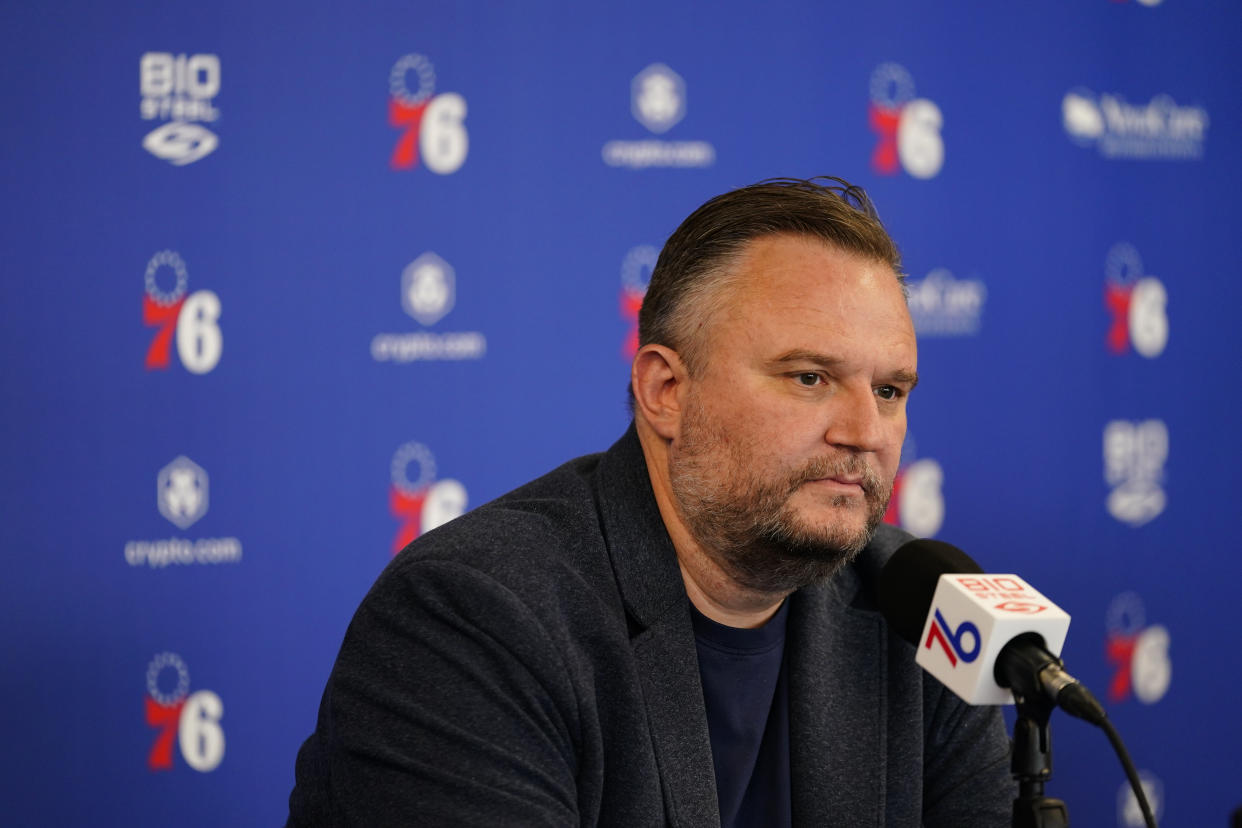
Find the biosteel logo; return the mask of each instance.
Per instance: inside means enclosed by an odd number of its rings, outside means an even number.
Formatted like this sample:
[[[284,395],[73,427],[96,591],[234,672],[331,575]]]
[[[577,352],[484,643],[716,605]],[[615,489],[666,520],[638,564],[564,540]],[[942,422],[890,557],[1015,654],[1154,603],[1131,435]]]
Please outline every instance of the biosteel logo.
[[[1110,489],[1106,502],[1107,512],[1117,520],[1133,527],[1139,527],[1158,517],[1165,509],[1167,500],[1164,488],[1165,465],[1169,456],[1170,440],[1167,424],[1158,418],[1139,421],[1113,420],[1105,426],[1103,433],[1104,478]]]
[[[218,135],[202,124],[217,122],[221,112],[213,105],[221,85],[221,66],[219,57],[214,54],[175,54],[164,52],[147,52],[140,57],[140,115],[144,121],[160,120],[168,122],[147,133],[141,145],[151,154],[176,166],[184,166],[200,160],[213,152],[219,145]]]

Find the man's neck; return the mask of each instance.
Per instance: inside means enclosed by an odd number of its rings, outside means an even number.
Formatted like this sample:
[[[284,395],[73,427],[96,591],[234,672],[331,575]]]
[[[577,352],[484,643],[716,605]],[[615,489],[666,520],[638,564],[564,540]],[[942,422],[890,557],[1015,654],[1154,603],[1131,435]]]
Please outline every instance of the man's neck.
[[[658,508],[675,550],[688,597],[698,611],[714,621],[731,627],[754,628],[762,626],[776,613],[788,593],[761,592],[744,587],[729,575],[708,550],[704,549],[692,535],[682,519],[669,483],[667,449],[662,439],[639,417],[636,424]]]

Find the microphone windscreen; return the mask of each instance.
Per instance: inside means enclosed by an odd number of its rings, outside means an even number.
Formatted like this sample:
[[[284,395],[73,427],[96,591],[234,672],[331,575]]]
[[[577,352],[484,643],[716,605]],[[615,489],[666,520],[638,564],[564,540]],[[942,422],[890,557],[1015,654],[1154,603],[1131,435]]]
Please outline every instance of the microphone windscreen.
[[[882,569],[879,580],[877,599],[881,610],[891,628],[907,641],[917,646],[929,612],[940,576],[944,574],[982,574],[982,568],[964,552],[951,544],[929,539],[917,539],[906,543],[895,552]]]

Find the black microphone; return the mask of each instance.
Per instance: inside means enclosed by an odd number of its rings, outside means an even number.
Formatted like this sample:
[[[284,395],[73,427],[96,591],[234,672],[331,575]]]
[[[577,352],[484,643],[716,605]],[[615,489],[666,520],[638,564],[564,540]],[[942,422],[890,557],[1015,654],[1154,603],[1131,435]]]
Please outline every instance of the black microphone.
[[[948,658],[919,658],[923,667],[970,704],[996,703],[1000,689],[983,687],[971,689],[959,678],[964,668],[989,672],[998,687],[1008,689],[1021,698],[1042,698],[1091,723],[1100,726],[1107,716],[1098,701],[1080,682],[1064,670],[1062,660],[1048,650],[1039,628],[1049,629],[1049,622],[1039,620],[1038,612],[1062,618],[1061,637],[1068,626],[1068,616],[1015,576],[984,574],[982,568],[962,550],[941,541],[923,539],[908,542],[898,549],[884,566],[878,581],[878,606],[894,631],[917,647],[941,643]],[[957,580],[966,585],[966,596],[971,588],[989,590],[986,594],[1008,595],[1010,599],[974,604],[958,599],[959,619],[955,630],[948,629],[940,606],[932,607],[941,575],[968,575],[980,577]],[[992,664],[969,665],[979,657],[995,659]],[[922,641],[925,629],[931,633]]]

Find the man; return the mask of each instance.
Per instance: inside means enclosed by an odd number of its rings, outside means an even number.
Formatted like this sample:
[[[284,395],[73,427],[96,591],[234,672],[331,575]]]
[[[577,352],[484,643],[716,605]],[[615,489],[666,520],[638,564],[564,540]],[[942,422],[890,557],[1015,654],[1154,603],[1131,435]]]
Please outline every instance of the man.
[[[640,314],[640,346],[632,365],[633,426],[607,453],[578,459],[412,543],[382,574],[350,626],[323,699],[318,726],[299,754],[290,825],[673,825],[960,826],[1007,824],[1011,798],[1005,733],[995,708],[969,708],[913,663],[913,648],[888,631],[873,598],[877,570],[908,535],[879,523],[889,500],[906,428],[906,401],[917,380],[915,336],[905,302],[898,254],[861,189],[782,179],[720,195],[695,211],[664,245]]]

